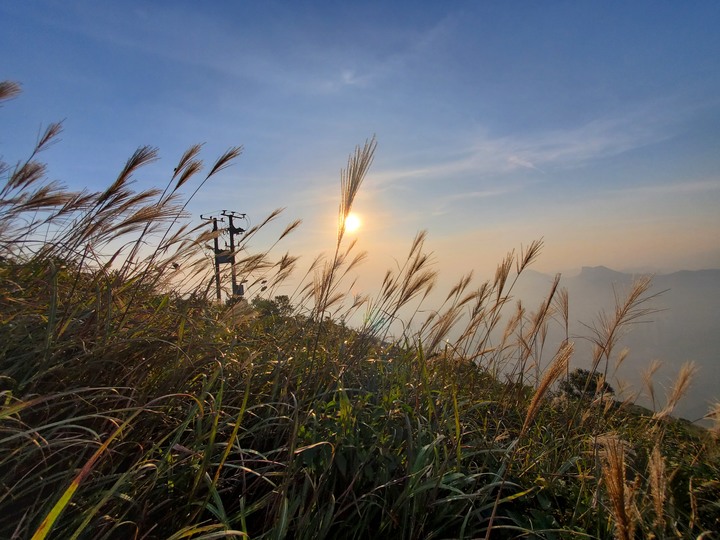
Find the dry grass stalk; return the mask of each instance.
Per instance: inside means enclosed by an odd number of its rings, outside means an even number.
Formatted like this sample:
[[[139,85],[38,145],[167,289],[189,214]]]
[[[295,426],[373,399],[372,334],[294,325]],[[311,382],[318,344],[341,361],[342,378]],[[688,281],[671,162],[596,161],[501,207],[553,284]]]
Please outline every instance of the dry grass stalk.
[[[569,293],[567,289],[563,287],[558,290],[554,300],[556,312],[560,315],[562,324],[565,330],[565,334],[567,339],[569,332]]]
[[[490,282],[484,282],[472,295],[473,304],[469,314],[469,319],[461,335],[456,341],[457,348],[463,351],[464,356],[471,360],[475,360],[497,349],[497,347],[485,347],[484,343],[487,339],[490,330],[488,316],[492,311],[488,304],[493,292]],[[521,320],[524,312],[519,302],[517,308],[506,325],[505,334],[498,345],[501,349],[506,343],[510,335],[514,332]]]
[[[644,306],[661,293],[649,295],[648,292],[652,283],[652,276],[644,276],[635,281],[626,297],[621,299],[618,292],[614,290],[615,300],[615,309],[611,316],[603,311],[598,315],[598,323],[591,328],[594,335],[592,340],[596,347],[593,358],[593,364],[591,372],[596,371],[600,361],[604,358],[609,361],[611,355],[626,326],[639,322],[658,310]]]
[[[231,165],[232,162],[242,154],[243,146],[236,146],[228,149],[216,160],[206,178],[207,179],[224,170]]]
[[[373,136],[370,140],[366,141],[363,147],[357,146],[354,154],[349,159],[347,168],[341,171],[341,195],[338,222],[338,245],[341,241],[345,231],[345,221],[351,210],[355,198],[367,172],[374,158],[374,154],[377,144],[376,138]]]
[[[173,187],[172,194],[176,191],[202,170],[202,160],[193,160],[184,166],[184,167],[180,175],[174,188]]]
[[[641,372],[643,384],[644,384],[648,392],[648,395],[651,399],[653,406],[654,411],[656,409],[656,403],[655,390],[653,378],[655,374],[660,368],[662,364],[659,360],[653,359],[647,367]]]
[[[467,274],[461,277],[459,281],[451,288],[446,297],[445,302],[449,301],[454,295],[457,299],[467,288],[472,280],[473,273],[472,271]]]
[[[123,169],[113,183],[97,198],[97,205],[100,207],[120,191],[120,189],[126,185],[132,175],[137,169],[158,159],[158,149],[148,146],[144,146],[137,149],[127,161]]]
[[[59,136],[62,131],[62,124],[58,122],[48,125],[43,134],[39,139],[36,147],[37,151],[41,151],[57,141],[57,137]]]
[[[498,266],[493,281],[484,283],[474,294],[475,304],[472,309],[469,321],[459,343],[468,356],[474,359],[483,358],[483,367],[496,376],[503,368],[502,364],[506,359],[507,348],[512,347],[507,341],[510,336],[523,321],[525,312],[520,306],[507,326],[505,335],[498,345],[491,343],[493,333],[502,318],[504,306],[512,299],[511,293],[520,275],[539,253],[542,247],[542,241],[535,241],[525,250],[521,250],[520,257],[516,259],[515,252],[511,250]],[[540,324],[537,329],[536,337],[542,338],[544,333],[543,322],[549,310],[541,309],[538,313]],[[517,273],[511,281],[510,277],[514,261]],[[518,369],[519,362],[515,367],[515,373]]]
[[[590,339],[593,346],[592,362],[589,372],[596,373],[601,362],[606,361],[601,373],[607,376],[612,353],[623,332],[628,325],[640,322],[649,315],[658,311],[652,308],[646,307],[647,303],[660,294],[648,294],[651,283],[651,276],[645,276],[635,281],[631,289],[625,298],[621,299],[619,295],[615,290],[615,309],[611,316],[603,310],[598,316],[598,321],[592,326],[588,326],[593,335]],[[578,416],[586,417],[589,411],[582,411],[579,403],[573,414],[573,423]],[[587,393],[592,378],[588,378],[582,392]]]
[[[302,219],[296,219],[287,226],[286,227],[281,234],[277,240],[281,240],[298,228],[302,223]]]
[[[720,402],[716,402],[711,408],[707,415],[703,418],[711,419],[713,421],[713,425],[710,429],[710,432],[714,439],[720,439]]]
[[[503,292],[508,279],[514,258],[514,251],[510,251],[506,256],[504,260],[497,267],[493,284],[496,291],[496,301],[499,301]]]
[[[621,540],[634,540],[634,533],[637,522],[637,510],[635,506],[635,486],[628,484],[626,480],[625,443],[616,436],[598,437],[598,443],[602,446],[603,470],[603,475],[611,505],[611,510],[614,520],[617,538]]]
[[[368,332],[384,339],[389,331],[392,324],[397,318],[399,312],[415,299],[420,298],[419,305],[423,302],[434,286],[437,272],[430,268],[432,261],[430,254],[424,252],[424,243],[427,235],[426,231],[421,231],[415,236],[410,250],[402,265],[398,265],[397,271],[389,270],[385,274],[379,294],[367,304],[367,313],[363,326],[363,332]],[[415,313],[405,319],[408,327],[420,308],[415,306]],[[422,326],[421,333],[429,327],[430,320]]]
[[[521,432],[521,436],[525,434],[527,430],[539,412],[541,401],[552,385],[565,371],[575,346],[571,343],[567,343],[562,345],[556,354],[554,359],[550,365],[546,370],[541,380],[528,408],[523,426]]]
[[[530,242],[532,243],[526,248],[521,248],[520,256],[516,263],[517,273],[519,274],[522,272],[537,259],[542,249],[543,244],[543,240],[541,239]]]
[[[541,352],[536,352],[537,350],[542,351],[547,334],[548,327],[547,322],[552,315],[552,303],[561,278],[560,274],[556,274],[549,293],[536,313],[532,314],[530,327],[525,332],[520,334],[519,339],[519,343],[522,348],[522,353],[520,361],[518,365],[521,382],[524,382],[524,377],[527,364],[531,357],[535,356],[534,363],[536,370],[536,385],[540,379],[540,362]]]
[[[452,306],[436,318],[429,330],[427,337],[421,341],[426,344],[424,349],[428,355],[436,352],[438,347],[458,320],[462,314],[461,306]]]
[[[682,366],[679,372],[669,396],[665,407],[654,415],[654,419],[661,419],[670,415],[679,401],[686,393],[690,385],[693,378],[697,372],[697,365],[693,362],[685,362]]]
[[[330,305],[336,303],[338,294],[336,291],[340,280],[336,274],[337,270],[342,264],[354,243],[341,255],[340,248],[345,232],[345,221],[350,213],[356,196],[374,158],[374,154],[377,144],[375,137],[366,141],[363,147],[357,146],[354,153],[349,157],[347,168],[341,171],[341,188],[338,221],[337,239],[334,255],[330,263],[325,264],[322,273],[314,278],[313,295],[314,299],[313,318],[321,320]],[[330,301],[332,296],[334,302]]]
[[[172,191],[174,192],[189,180],[192,176],[200,171],[202,167],[202,160],[196,159],[200,152],[202,145],[200,144],[195,144],[186,150],[181,157],[174,171],[171,182],[177,180],[177,181]]]
[[[614,372],[616,373],[625,361],[629,355],[630,349],[626,347],[624,347],[619,353],[616,359],[614,368]]]
[[[521,323],[524,319],[526,312],[525,308],[523,306],[521,301],[518,301],[516,305],[516,309],[512,317],[508,321],[505,327],[503,335],[500,341],[501,344],[506,344],[511,336],[515,333]]]
[[[6,187],[7,190],[23,190],[44,178],[47,169],[45,165],[36,161],[30,160],[17,167],[11,175]]]
[[[478,292],[474,291],[466,293],[472,279],[472,272],[461,277],[458,281],[451,289],[442,305],[427,320],[421,331],[427,335],[427,343],[426,352],[429,354],[434,352],[443,339],[447,336],[450,330],[455,327],[464,314],[464,308],[477,298]],[[463,339],[462,337],[456,341],[456,349],[458,348]],[[428,324],[432,321],[434,321],[432,325]],[[467,334],[467,329],[463,334]]]
[[[655,525],[658,530],[664,530],[665,526],[664,508],[666,497],[667,482],[665,461],[660,451],[660,446],[656,443],[651,454],[649,464],[650,490],[655,512]]]
[[[0,81],[0,100],[7,100],[11,99],[15,97],[21,93],[21,87],[19,83],[12,81]]]

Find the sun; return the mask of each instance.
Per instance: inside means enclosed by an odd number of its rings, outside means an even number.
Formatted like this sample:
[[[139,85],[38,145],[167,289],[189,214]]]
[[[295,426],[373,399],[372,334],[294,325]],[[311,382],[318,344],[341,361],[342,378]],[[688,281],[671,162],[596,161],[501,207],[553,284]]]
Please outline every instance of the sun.
[[[358,215],[354,213],[350,213],[346,218],[344,223],[346,232],[351,233],[356,232],[360,227],[362,223]]]

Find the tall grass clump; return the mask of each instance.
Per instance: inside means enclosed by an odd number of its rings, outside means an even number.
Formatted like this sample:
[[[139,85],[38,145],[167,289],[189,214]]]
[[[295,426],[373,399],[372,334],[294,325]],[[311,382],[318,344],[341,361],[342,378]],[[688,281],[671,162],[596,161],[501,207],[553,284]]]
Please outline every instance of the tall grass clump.
[[[196,191],[240,157],[241,147],[232,147],[205,169],[200,145],[191,146],[179,159],[164,188],[134,191],[131,183],[159,154],[153,147],[140,147],[102,191],[73,191],[48,179],[41,153],[60,136],[61,125],[50,124],[25,160],[0,165],[0,538],[197,538],[558,538],[709,537],[720,525],[717,434],[672,418],[671,413],[696,371],[690,363],[681,373],[664,406],[652,411],[613,397],[603,383],[628,353],[620,348],[623,331],[652,312],[650,282],[642,279],[624,295],[616,293],[616,309],[588,325],[595,350],[589,358],[576,358],[570,327],[570,301],[558,275],[540,305],[532,306],[515,297],[515,286],[543,248],[540,240],[506,256],[491,279],[477,283],[471,272],[461,277],[435,304],[437,282],[425,231],[416,235],[404,260],[386,273],[374,296],[351,296],[353,277],[365,255],[344,236],[344,222],[373,160],[377,142],[372,138],[353,152],[342,174],[338,226],[329,258],[317,257],[300,273],[301,259],[288,253],[275,257],[273,248],[301,225],[292,220],[272,245],[251,254],[250,240],[281,213],[277,210],[245,234],[235,253],[238,274],[264,284],[265,292],[251,298],[219,303],[213,300],[213,267],[205,248],[215,233],[190,225],[184,210]],[[563,393],[559,381],[571,382],[571,364],[592,367],[576,394]],[[17,84],[1,83],[0,98],[18,96]],[[292,283],[294,294],[276,295]]]

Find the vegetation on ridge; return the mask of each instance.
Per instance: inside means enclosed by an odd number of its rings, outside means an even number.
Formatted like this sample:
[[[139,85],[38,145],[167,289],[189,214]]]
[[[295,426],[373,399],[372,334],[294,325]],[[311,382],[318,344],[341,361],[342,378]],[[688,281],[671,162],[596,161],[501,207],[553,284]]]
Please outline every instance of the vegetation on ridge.
[[[299,263],[289,253],[274,260],[270,249],[255,256],[238,247],[238,274],[264,275],[267,296],[225,305],[211,301],[212,267],[202,250],[213,234],[185,224],[182,188],[209,180],[241,153],[232,147],[201,177],[200,145],[191,147],[181,158],[165,190],[132,191],[129,182],[138,169],[157,157],[154,148],[139,148],[106,191],[73,192],[47,179],[38,154],[56,139],[61,127],[53,123],[40,138],[29,159],[0,170],[0,538],[479,538],[561,538],[710,537],[720,526],[720,461],[716,432],[696,429],[669,416],[693,376],[692,364],[683,369],[665,407],[653,413],[614,400],[605,379],[624,353],[617,348],[623,329],[648,314],[649,280],[639,280],[610,314],[602,314],[589,337],[596,346],[584,382],[568,366],[574,350],[569,337],[554,352],[546,349],[548,327],[567,327],[569,298],[556,279],[544,302],[533,310],[512,298],[513,286],[542,249],[539,241],[502,261],[493,279],[476,286],[467,274],[447,293],[445,303],[425,319],[418,308],[436,281],[422,233],[415,237],[403,266],[387,273],[375,298],[356,298],[346,293],[351,272],[363,259],[343,237],[343,224],[373,157],[375,140],[355,150],[342,177],[338,236],[333,256],[314,261],[292,297],[273,294]],[[407,333],[391,340],[388,328],[402,317]],[[342,322],[359,310],[367,313],[358,329]],[[18,85],[2,83],[0,98],[16,96]],[[280,213],[276,212],[244,236],[245,242]],[[281,240],[300,224],[292,221],[280,236]]]

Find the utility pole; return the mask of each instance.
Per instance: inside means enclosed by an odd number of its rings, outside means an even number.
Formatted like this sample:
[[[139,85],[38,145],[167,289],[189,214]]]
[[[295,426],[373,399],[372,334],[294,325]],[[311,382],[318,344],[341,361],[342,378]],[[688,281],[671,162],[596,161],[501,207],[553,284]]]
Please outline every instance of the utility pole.
[[[235,235],[242,235],[246,230],[240,227],[234,227],[233,218],[246,219],[246,214],[242,214],[232,211],[223,210],[221,214],[222,215],[228,218],[229,224],[230,246],[231,268],[232,291],[232,295],[242,297],[244,294],[244,288],[242,284],[237,284],[237,279],[235,265]]]
[[[231,281],[232,279],[231,297],[244,297],[244,288],[242,283],[238,284],[235,265],[235,236],[243,234],[245,229],[235,226],[234,219],[246,219],[246,214],[224,210],[220,213],[222,217],[201,215],[200,218],[208,222],[212,222],[213,230],[215,234],[213,247],[215,274],[214,278],[216,287],[216,297],[218,301],[221,300],[221,283],[220,268],[222,264],[231,264]],[[221,250],[219,246],[219,234],[226,230],[229,232],[230,238],[229,250]],[[224,217],[228,217],[228,223],[229,227],[226,229],[220,229],[218,223],[225,223]]]
[[[225,222],[222,218],[219,219],[214,216],[210,216],[206,217],[201,215],[201,219],[208,221],[212,221],[214,236],[214,244],[213,248],[214,254],[215,278],[216,290],[216,300],[221,300],[220,270],[220,266],[221,262],[219,258],[220,251],[219,247],[218,230],[218,221]]]

